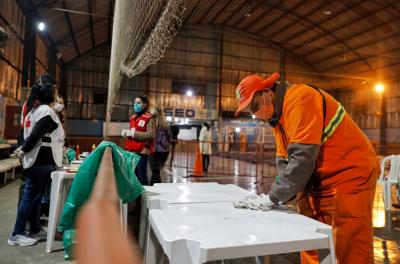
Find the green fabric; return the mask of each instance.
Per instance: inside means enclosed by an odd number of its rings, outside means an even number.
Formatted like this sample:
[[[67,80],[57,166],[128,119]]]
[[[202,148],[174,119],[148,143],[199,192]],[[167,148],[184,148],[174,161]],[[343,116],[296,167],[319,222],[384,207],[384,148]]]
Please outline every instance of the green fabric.
[[[74,225],[81,206],[89,199],[101,160],[106,147],[111,147],[114,166],[115,177],[119,196],[121,200],[125,203],[132,201],[141,195],[145,190],[138,180],[134,172],[141,156],[125,151],[112,142],[103,141],[85,160],[81,165],[76,175],[69,192],[59,224],[57,228],[59,232],[63,232],[63,239],[65,251],[65,259],[68,260],[72,258],[72,247],[74,243],[73,239],[75,235]]]
[[[68,163],[71,163],[71,161],[75,160],[76,156],[76,152],[71,148],[67,148],[66,154],[68,161]]]

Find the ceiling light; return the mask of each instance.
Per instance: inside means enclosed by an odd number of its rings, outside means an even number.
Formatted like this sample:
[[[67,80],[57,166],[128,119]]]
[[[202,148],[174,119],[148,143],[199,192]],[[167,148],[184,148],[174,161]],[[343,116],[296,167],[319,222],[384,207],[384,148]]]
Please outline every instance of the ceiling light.
[[[235,132],[240,133],[241,129],[240,127],[236,127],[235,130]]]
[[[323,14],[327,15],[331,15],[331,11],[329,10],[325,10],[324,9]]]
[[[245,17],[247,18],[251,16],[251,13],[248,12],[244,14],[244,18]]]
[[[44,31],[46,27],[44,23],[43,22],[39,22],[37,26],[40,31]]]
[[[191,90],[187,90],[186,95],[190,97],[191,96],[193,95],[193,91]]]
[[[375,85],[375,88],[376,92],[381,93],[383,92],[385,87],[384,86],[383,84],[379,84],[379,83]]]

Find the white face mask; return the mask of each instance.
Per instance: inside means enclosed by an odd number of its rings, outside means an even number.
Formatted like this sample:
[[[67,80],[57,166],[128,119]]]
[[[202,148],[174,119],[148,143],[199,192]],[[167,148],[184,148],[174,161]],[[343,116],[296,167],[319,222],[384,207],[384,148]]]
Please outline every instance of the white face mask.
[[[53,105],[53,109],[57,112],[61,112],[63,110],[64,106],[64,105],[58,102],[55,102],[54,107]]]

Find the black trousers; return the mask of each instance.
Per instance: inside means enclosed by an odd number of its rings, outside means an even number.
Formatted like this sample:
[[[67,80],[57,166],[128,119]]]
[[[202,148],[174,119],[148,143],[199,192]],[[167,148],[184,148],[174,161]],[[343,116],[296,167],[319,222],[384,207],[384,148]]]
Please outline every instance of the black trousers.
[[[151,184],[152,185],[155,183],[161,183],[161,179],[160,174],[161,169],[164,165],[168,157],[169,152],[154,152],[152,156],[150,156],[149,161],[152,172],[151,181],[150,185]]]
[[[206,154],[202,154],[202,159],[203,171],[206,172],[208,171],[208,169],[210,161],[210,155]]]

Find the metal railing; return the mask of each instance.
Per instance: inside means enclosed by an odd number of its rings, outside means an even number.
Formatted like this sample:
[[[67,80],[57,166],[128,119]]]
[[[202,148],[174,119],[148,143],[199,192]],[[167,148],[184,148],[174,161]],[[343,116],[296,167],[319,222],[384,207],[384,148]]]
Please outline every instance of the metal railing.
[[[209,142],[212,147],[212,155],[210,155],[210,162],[207,173],[203,174],[210,176],[230,176],[253,177],[262,182],[262,178],[274,178],[276,174],[275,167],[275,146],[271,144],[243,143],[235,143],[230,148],[229,143],[223,142]],[[186,171],[185,175],[189,177],[193,175],[196,153],[198,151],[200,142],[198,141],[189,141],[177,140],[179,141],[174,141],[175,147],[172,147],[167,163],[173,168],[180,168]]]

